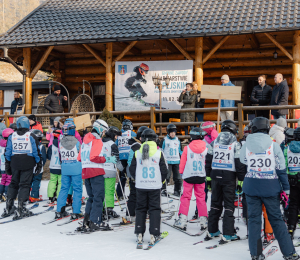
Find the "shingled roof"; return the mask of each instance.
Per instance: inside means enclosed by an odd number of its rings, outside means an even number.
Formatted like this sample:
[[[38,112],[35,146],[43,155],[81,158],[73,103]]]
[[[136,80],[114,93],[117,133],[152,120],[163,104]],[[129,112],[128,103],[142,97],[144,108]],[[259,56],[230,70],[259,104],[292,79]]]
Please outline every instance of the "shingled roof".
[[[0,38],[0,46],[9,48],[66,44],[141,40],[186,37],[209,36],[215,36],[233,34],[244,34],[258,32],[267,32],[300,29],[300,2],[296,0],[48,0],[21,21]]]

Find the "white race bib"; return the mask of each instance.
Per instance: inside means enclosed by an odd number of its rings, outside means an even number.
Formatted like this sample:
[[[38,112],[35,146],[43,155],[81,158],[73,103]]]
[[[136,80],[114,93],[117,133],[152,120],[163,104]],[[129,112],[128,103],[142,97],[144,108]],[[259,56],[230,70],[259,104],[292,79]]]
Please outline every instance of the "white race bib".
[[[30,138],[31,133],[29,132],[25,133],[24,135],[20,136],[15,132],[12,135],[12,154],[28,154],[32,153],[32,147],[31,143]]]
[[[299,172],[300,170],[300,153],[294,153],[290,151],[289,147],[288,146],[287,152],[288,164],[288,168],[289,172]]]
[[[82,142],[81,151],[81,156],[82,168],[103,168],[103,164],[101,163],[95,163],[90,161],[90,156],[92,145],[92,141],[87,144],[83,143]],[[102,148],[103,150],[103,147]]]
[[[167,161],[179,161],[180,159],[179,150],[179,146],[180,144],[177,137],[176,138],[172,140],[166,137],[164,139],[165,145],[164,150],[164,154]]]
[[[213,150],[213,154],[212,169],[222,170],[235,171],[236,169],[235,170],[234,154],[235,142],[230,145],[222,145],[216,142],[214,144]]]
[[[128,142],[131,138],[131,130],[129,130],[124,132],[123,131],[122,136],[118,136],[118,144],[119,152],[120,154],[125,153],[129,153],[129,152],[131,148],[131,147],[128,143]]]
[[[62,163],[73,163],[77,162],[78,153],[77,146],[75,145],[72,150],[68,150],[63,147],[60,141],[60,151],[61,159]]]
[[[100,156],[108,157],[112,156],[111,153],[111,145],[115,144],[114,143],[113,141],[109,141],[107,142],[103,142],[103,145],[102,150]],[[104,170],[116,171],[116,167],[114,163],[106,163],[105,161],[104,166]]]
[[[196,177],[194,176],[200,177],[204,177],[206,176],[205,165],[205,159],[208,149],[206,148],[203,153],[199,154],[200,153],[194,153],[188,146],[187,149],[187,159],[182,178],[185,179],[191,177]]]
[[[54,169],[61,169],[61,164],[59,154],[58,147],[57,147],[53,145],[52,146],[52,152],[49,168]]]
[[[4,152],[5,154],[5,148],[4,147],[0,147],[0,152],[1,166],[1,171],[5,171],[5,157]]]

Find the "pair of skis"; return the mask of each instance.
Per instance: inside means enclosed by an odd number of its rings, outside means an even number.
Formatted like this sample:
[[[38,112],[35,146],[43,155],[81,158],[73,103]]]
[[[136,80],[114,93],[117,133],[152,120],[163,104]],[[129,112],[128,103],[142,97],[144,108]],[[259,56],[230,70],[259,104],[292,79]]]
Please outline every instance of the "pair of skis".
[[[154,244],[150,244],[145,248],[143,248],[143,243],[137,243],[137,247],[136,248],[138,249],[149,250],[151,249],[156,245],[162,240],[168,236],[170,234],[166,231],[165,231],[161,233],[160,237],[156,240]]]
[[[172,224],[166,223],[168,222],[163,221],[162,223],[167,225],[177,230],[186,234],[190,236],[200,236],[205,233],[207,229],[200,230],[198,233],[194,234],[191,233],[186,231],[187,230],[182,229],[177,227]]]

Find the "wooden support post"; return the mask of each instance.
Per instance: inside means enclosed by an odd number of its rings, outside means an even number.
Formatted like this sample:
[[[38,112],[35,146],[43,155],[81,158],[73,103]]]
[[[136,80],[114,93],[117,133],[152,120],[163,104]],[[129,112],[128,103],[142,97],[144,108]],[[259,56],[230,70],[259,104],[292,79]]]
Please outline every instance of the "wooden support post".
[[[180,45],[175,39],[169,39],[180,52],[189,60],[193,60],[193,59]]]
[[[0,90],[0,107],[4,107],[4,95],[3,90]],[[0,114],[3,115],[3,110],[0,110]]]
[[[42,66],[45,62],[50,54],[54,47],[55,46],[49,46],[38,63],[36,66],[32,71],[30,75],[31,76],[29,77],[33,79]]]
[[[291,60],[293,61],[293,56],[278,42],[268,33],[264,33],[275,45],[276,46]]]
[[[239,139],[242,139],[243,137],[243,127],[244,129],[243,122],[243,117],[244,119],[243,112],[243,103],[238,103],[238,114],[239,130]]]
[[[150,107],[150,128],[154,130],[155,119],[155,115],[154,110],[155,112],[155,107]]]
[[[9,127],[10,124],[8,114],[9,116],[9,112],[5,112],[5,117],[4,118],[6,127]]]
[[[83,44],[83,45],[96,59],[105,67],[106,67],[106,63],[99,53],[87,44]]]
[[[219,95],[218,106],[217,121],[217,130],[219,133],[219,129],[220,117],[220,111],[221,99],[221,95]]]
[[[116,66],[115,65],[115,62],[121,60],[125,55],[137,42],[138,41],[134,41],[130,43],[121,53],[121,54],[118,55],[112,63],[112,67]]]
[[[300,105],[300,32],[299,30],[294,32],[293,41],[293,64],[292,75],[293,79],[292,84],[292,89],[293,105]],[[294,113],[293,118],[295,119],[300,118],[300,110],[295,110]]]
[[[23,55],[24,59],[23,64],[23,69],[26,70],[26,74],[25,91],[25,114],[31,114],[32,112],[32,78],[30,77],[31,71],[31,49],[29,48],[24,48],[23,51]]]
[[[112,43],[107,43],[106,46],[106,96],[105,94],[106,100],[106,108],[108,111],[112,111],[113,109],[113,98],[112,94],[113,90],[113,86],[112,67]]]
[[[203,37],[199,37],[195,39],[195,81],[196,81],[198,86],[198,90],[201,91],[201,87],[203,84]]]
[[[203,64],[217,51],[230,36],[229,35],[224,37],[220,40],[221,41],[217,43],[211,51],[207,54],[203,60]]]

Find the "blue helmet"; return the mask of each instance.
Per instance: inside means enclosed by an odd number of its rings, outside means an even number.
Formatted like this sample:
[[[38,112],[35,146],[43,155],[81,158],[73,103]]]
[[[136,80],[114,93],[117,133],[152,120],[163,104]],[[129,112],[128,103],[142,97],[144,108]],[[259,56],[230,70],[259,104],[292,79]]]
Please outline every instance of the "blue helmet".
[[[67,118],[65,121],[65,123],[70,123],[68,122],[74,123],[74,119],[72,118]]]
[[[25,128],[29,129],[30,127],[29,119],[27,117],[23,116],[21,116],[17,121],[17,129]]]
[[[65,135],[71,136],[75,136],[75,124],[71,122],[68,122],[64,124],[62,128],[62,134]]]

